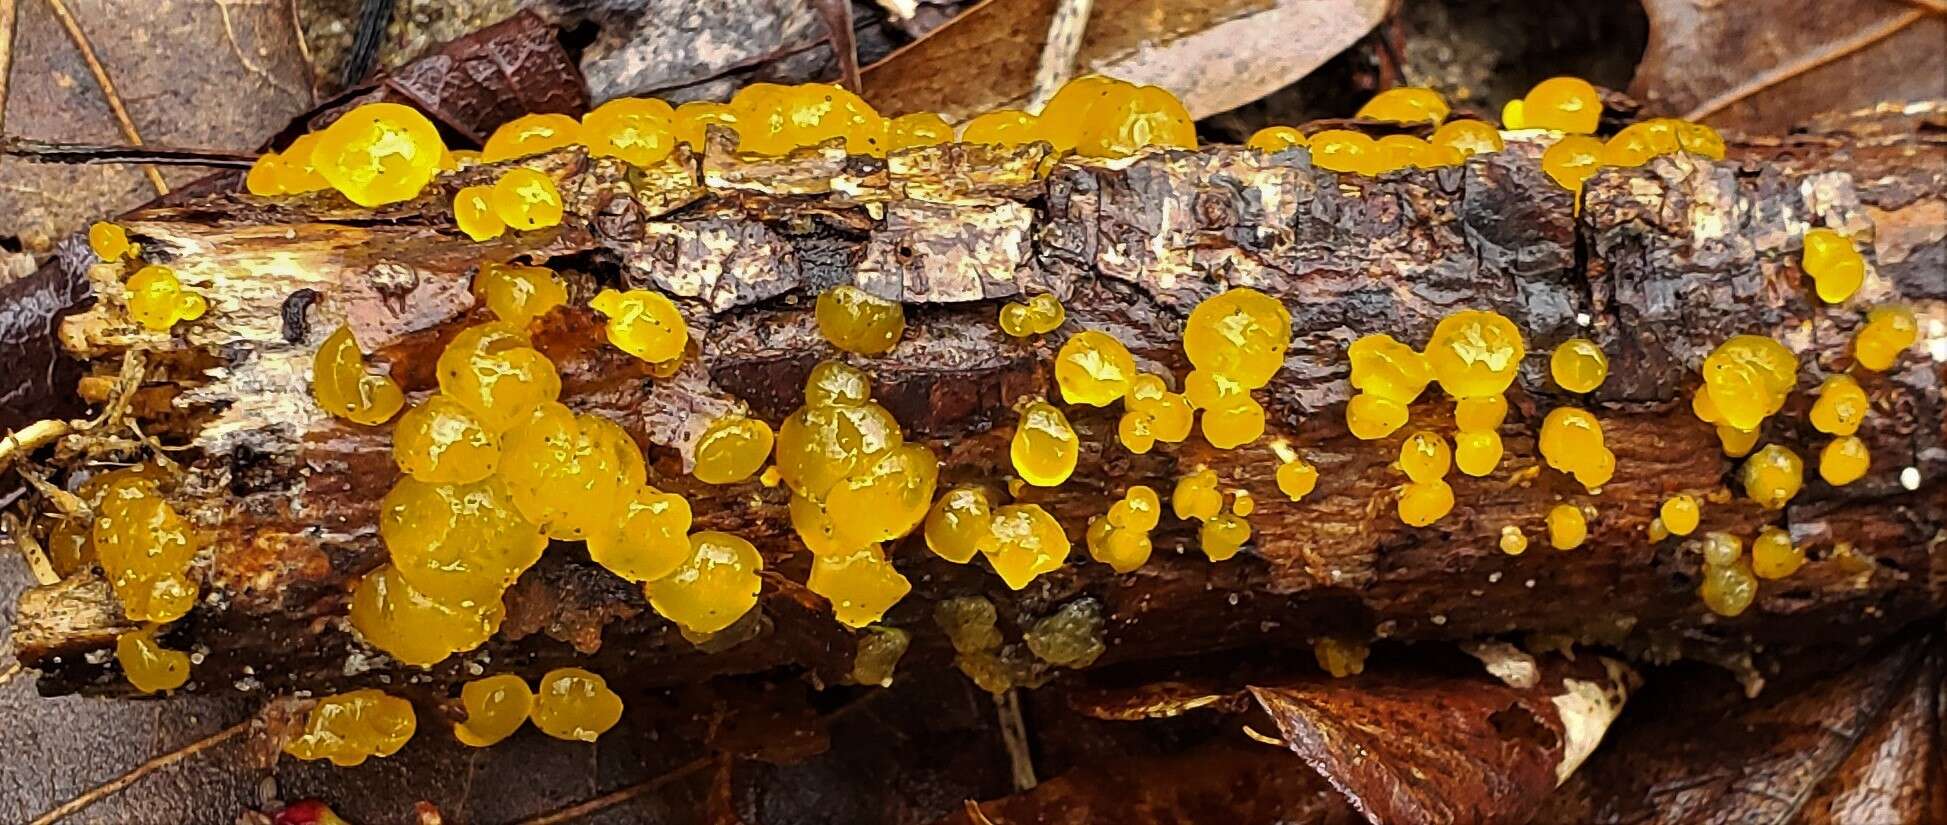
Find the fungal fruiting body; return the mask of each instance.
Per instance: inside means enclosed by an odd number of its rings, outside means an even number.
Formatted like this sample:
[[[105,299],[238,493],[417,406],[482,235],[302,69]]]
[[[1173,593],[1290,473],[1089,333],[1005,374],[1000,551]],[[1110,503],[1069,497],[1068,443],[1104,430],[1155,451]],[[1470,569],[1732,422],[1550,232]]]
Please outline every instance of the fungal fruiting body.
[[[623,703],[601,676],[581,668],[568,667],[551,670],[542,677],[534,694],[530,717],[536,728],[556,739],[593,742],[618,722],[623,710]]]
[[[416,731],[416,719],[410,702],[372,689],[360,689],[319,699],[306,715],[300,732],[285,742],[282,751],[299,759],[310,760],[326,759],[341,767],[357,766],[371,756],[388,757],[403,747]]]
[[[461,704],[466,714],[465,719],[454,724],[455,737],[464,744],[474,747],[488,747],[513,734],[528,719],[535,702],[534,693],[520,677],[510,674],[497,674],[469,681],[461,689]]]

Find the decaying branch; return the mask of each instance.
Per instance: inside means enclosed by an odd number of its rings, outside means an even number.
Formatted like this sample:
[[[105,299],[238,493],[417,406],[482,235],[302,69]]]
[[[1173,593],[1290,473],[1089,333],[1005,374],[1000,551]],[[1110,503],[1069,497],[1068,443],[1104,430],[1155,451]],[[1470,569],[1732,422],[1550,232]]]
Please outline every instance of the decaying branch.
[[[683,304],[695,345],[678,374],[665,380],[606,342],[582,299],[544,319],[535,341],[563,370],[565,402],[622,422],[648,451],[652,484],[690,497],[698,526],[749,537],[767,557],[761,610],[703,649],[650,613],[639,592],[589,562],[577,545],[558,545],[509,592],[501,636],[426,673],[435,686],[468,677],[469,662],[536,672],[571,658],[643,686],[791,666],[837,681],[849,668],[852,637],[802,585],[809,558],[789,530],[784,488],[700,485],[684,474],[704,422],[740,406],[775,423],[799,403],[804,374],[831,351],[807,311],[817,292],[841,281],[907,304],[909,331],[892,354],[862,360],[882,404],[943,459],[942,484],[1005,479],[1014,403],[1052,391],[1051,356],[1069,332],[1100,328],[1123,340],[1146,369],[1185,375],[1180,329],[1191,306],[1229,285],[1280,295],[1293,314],[1294,342],[1280,375],[1260,394],[1272,422],[1263,442],[1227,452],[1193,440],[1137,457],[1114,444],[1114,411],[1074,410],[1084,446],[1080,469],[1064,486],[1019,493],[1058,515],[1078,547],[1070,565],[1014,593],[981,567],[947,565],[910,538],[890,552],[915,588],[884,620],[917,636],[905,667],[939,667],[951,656],[930,616],[938,599],[977,592],[996,600],[1010,634],[1073,599],[1098,599],[1108,616],[1106,666],[1246,646],[1301,646],[1322,635],[1453,641],[1513,633],[1560,635],[1655,659],[1686,655],[1724,662],[1882,637],[1947,605],[1947,459],[1941,346],[1947,142],[1913,134],[1872,139],[1813,137],[1741,147],[1727,163],[1678,156],[1596,176],[1581,206],[1539,170],[1531,141],[1456,168],[1355,179],[1312,168],[1299,150],[1270,156],[1226,146],[1107,163],[1064,159],[1040,179],[1041,150],[945,146],[874,161],[828,149],[779,160],[741,160],[717,147],[642,171],[564,151],[540,159],[570,203],[563,227],[475,244],[455,230],[446,207],[457,187],[490,179],[491,166],[445,175],[418,200],[370,212],[324,195],[269,202],[224,192],[143,211],[122,221],[148,254],[211,299],[210,314],[166,337],[130,326],[112,267],[91,270],[96,306],[62,325],[61,342],[99,378],[131,346],[151,350],[148,379],[131,406],[145,434],[190,447],[173,501],[208,537],[197,571],[207,596],[169,641],[201,652],[194,686],[337,687],[399,675],[403,668],[358,641],[343,618],[350,585],[384,560],[375,505],[395,478],[387,431],[328,419],[309,399],[308,364],[321,339],[344,323],[411,394],[431,391],[435,353],[461,327],[485,317],[467,287],[482,260],[536,260],[562,269],[577,300],[613,282],[662,289]],[[1454,476],[1457,510],[1430,528],[1406,528],[1393,513],[1398,438],[1361,443],[1345,432],[1346,344],[1370,331],[1421,344],[1441,316],[1463,306],[1499,310],[1525,330],[1531,355],[1513,392],[1503,468],[1484,480]],[[1810,458],[1824,442],[1804,422],[1813,386],[1849,364],[1846,342],[1868,306],[1894,299],[1916,306],[1927,340],[1889,373],[1859,375],[1873,399],[1870,475],[1842,489],[1814,477],[1785,511],[1764,511],[1742,496],[1713,434],[1686,407],[1704,354],[1735,332],[1771,334],[1801,354],[1800,390],[1764,434]],[[1131,482],[1166,487],[1198,465],[1255,495],[1254,541],[1239,558],[1214,565],[1196,552],[1193,527],[1166,517],[1150,565],[1126,576],[1085,560],[1080,533]],[[1678,491],[1708,499],[1703,528],[1752,536],[1762,524],[1785,526],[1813,560],[1790,579],[1764,583],[1753,609],[1732,620],[1709,614],[1696,595],[1699,555],[1682,541],[1645,538],[1657,502]],[[46,692],[116,691],[120,679],[91,660],[125,625],[105,584],[87,572],[24,596],[14,642]],[[1533,434],[1549,408],[1579,402],[1600,416],[1619,469],[1598,495],[1539,465]],[[1797,239],[1809,225],[1841,226],[1870,243],[1874,272],[1852,305],[1817,305],[1797,266]],[[1544,352],[1576,334],[1595,338],[1613,358],[1612,377],[1591,399],[1568,398],[1546,380]],[[1504,524],[1540,537],[1547,508],[1564,501],[1594,508],[1590,542],[1574,551],[1496,549]],[[1062,296],[1071,320],[1056,334],[1019,342],[993,323],[1000,300],[1033,290]],[[1271,440],[1284,440],[1320,467],[1319,489],[1299,503],[1277,493]],[[1451,404],[1429,397],[1414,407],[1414,425],[1451,431]]]

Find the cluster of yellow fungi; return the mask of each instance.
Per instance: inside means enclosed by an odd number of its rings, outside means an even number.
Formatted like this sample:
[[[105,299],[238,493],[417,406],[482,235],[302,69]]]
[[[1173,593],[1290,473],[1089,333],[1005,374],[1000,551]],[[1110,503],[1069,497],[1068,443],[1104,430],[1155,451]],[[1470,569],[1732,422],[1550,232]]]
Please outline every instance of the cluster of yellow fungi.
[[[437,390],[412,397],[343,325],[322,338],[313,361],[312,390],[320,410],[358,426],[390,425],[399,479],[379,505],[379,532],[390,559],[361,578],[349,601],[350,622],[364,640],[405,664],[426,667],[486,643],[503,621],[502,594],[555,542],[582,542],[590,560],[640,587],[652,609],[700,644],[756,607],[765,559],[748,539],[694,527],[689,499],[652,485],[637,437],[602,412],[564,405],[556,365],[531,336],[539,318],[558,311],[599,315],[607,341],[661,379],[676,374],[692,345],[684,307],[657,290],[602,288],[584,308],[571,305],[567,281],[547,268],[490,261],[478,267],[472,293],[494,318],[457,332],[437,357]],[[1054,294],[1030,294],[999,308],[1000,331],[1026,348],[1068,326],[1052,365],[1056,393],[1021,400],[1008,454],[1016,479],[997,487],[963,483],[938,492],[940,461],[928,444],[908,440],[855,361],[894,351],[907,331],[902,304],[845,284],[818,295],[813,318],[837,356],[810,370],[802,405],[775,429],[733,401],[687,446],[696,483],[785,485],[792,528],[812,557],[807,588],[829,601],[837,621],[860,630],[854,681],[885,685],[909,642],[907,631],[877,624],[912,588],[887,549],[916,531],[933,554],[958,565],[983,557],[1007,586],[1018,590],[1068,563],[1066,527],[1024,493],[1062,485],[1075,473],[1085,445],[1066,408],[1122,407],[1114,439],[1135,455],[1200,434],[1216,450],[1239,449],[1264,439],[1268,414],[1254,393],[1270,385],[1292,340],[1291,315],[1280,298],[1245,286],[1214,292],[1191,309],[1182,332],[1188,375],[1150,366],[1107,331],[1077,326]],[[430,119],[403,104],[367,103],[257,161],[244,185],[258,197],[331,191],[367,208],[415,200],[445,175],[487,182],[444,188],[458,230],[476,242],[559,225],[568,209],[549,171],[523,162],[565,146],[646,169],[717,137],[741,154],[778,155],[835,142],[850,153],[877,156],[956,141],[1009,147],[1043,142],[1055,153],[1102,159],[1198,145],[1189,113],[1168,91],[1092,75],[1069,82],[1038,113],[1000,109],[954,127],[934,113],[886,117],[840,86],[751,84],[726,103],[616,99],[584,115],[530,114],[501,126],[478,152],[448,149]],[[1397,516],[1412,528],[1432,526],[1456,506],[1448,475],[1490,476],[1505,456],[1500,430],[1527,346],[1514,322],[1490,310],[1460,309],[1439,320],[1422,350],[1378,332],[1351,342],[1345,425],[1360,440],[1386,439],[1409,424],[1412,406],[1433,382],[1453,401],[1452,434],[1416,427],[1398,443]],[[149,465],[97,475],[78,488],[94,522],[62,521],[49,542],[62,564],[99,563],[136,629],[117,639],[116,657],[138,690],[173,690],[189,677],[190,656],[161,647],[157,635],[195,603],[196,532],[163,498],[167,475]],[[1803,461],[1783,445],[1757,447],[1766,418],[1780,411],[1798,382],[1798,357],[1772,338],[1748,334],[1730,337],[1706,357],[1692,407],[1737,458],[1744,495],[1775,511],[1803,486]],[[1271,126],[1247,143],[1265,154],[1304,148],[1317,168],[1358,175],[1447,166],[1504,148],[1502,132],[1483,120],[1449,120],[1450,106],[1429,88],[1394,88],[1371,99],[1359,119],[1432,130],[1428,138]],[[1679,151],[1721,160],[1726,146],[1710,127],[1664,118],[1635,123],[1600,141],[1601,95],[1579,78],[1549,78],[1502,111],[1508,130],[1546,130],[1542,170],[1572,191],[1603,167],[1633,167]],[[967,596],[940,601],[934,612],[966,674],[991,691],[1036,682],[1048,666],[1083,667],[1103,652],[1100,607],[1074,601],[1006,644],[991,601]],[[591,741],[618,721],[623,704],[598,675],[570,667],[546,674],[537,692],[511,673],[466,683],[454,735],[471,746],[494,744],[530,720],[551,737]],[[395,752],[415,730],[411,704],[368,688],[317,700],[286,752],[347,765]],[[1693,542],[1704,557],[1700,596],[1711,611],[1733,617],[1753,603],[1758,581],[1791,575],[1806,559],[1782,529],[1763,527],[1746,557],[1738,537],[1716,531]],[[131,273],[123,287],[130,320],[156,333],[202,317],[209,306],[112,223],[88,232],[97,257]],[[1232,559],[1249,544],[1255,499],[1201,465],[1175,480],[1168,503],[1175,520],[1198,523],[1198,546],[1212,563]],[[1149,562],[1165,504],[1154,487],[1133,483],[1082,531],[1090,558],[1128,574]],[[1825,379],[1809,417],[1831,439],[1819,458],[1819,474],[1833,486],[1857,482],[1870,465],[1859,431],[1872,399],[1850,374]],[[1595,495],[1617,470],[1598,419],[1585,409],[1562,404],[1540,423],[1539,458]],[[1816,227],[1803,233],[1801,267],[1825,303],[1849,301],[1869,267],[1846,234]],[[1884,372],[1919,334],[1910,309],[1873,307],[1851,343],[1854,364]],[[1609,359],[1595,341],[1573,337],[1552,349],[1547,372],[1561,391],[1586,396],[1604,383]],[[1315,490],[1321,474],[1283,438],[1270,439],[1278,490],[1295,503]],[[1653,541],[1693,535],[1703,518],[1698,496],[1678,492],[1663,501],[1648,530]],[[1562,502],[1544,515],[1549,544],[1563,551],[1585,543],[1594,507]],[[1332,637],[1313,642],[1320,667],[1339,677],[1363,668],[1365,641]],[[1500,527],[1497,548],[1518,556],[1530,542],[1518,524]]]

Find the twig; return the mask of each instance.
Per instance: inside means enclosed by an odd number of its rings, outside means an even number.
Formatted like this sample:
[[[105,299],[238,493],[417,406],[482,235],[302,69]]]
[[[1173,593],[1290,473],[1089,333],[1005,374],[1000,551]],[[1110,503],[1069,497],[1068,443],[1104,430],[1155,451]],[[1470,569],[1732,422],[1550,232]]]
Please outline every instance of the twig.
[[[347,88],[358,84],[372,71],[376,63],[380,47],[392,18],[395,0],[362,0],[355,23],[354,37],[342,75],[342,85]]]
[[[1719,112],[1769,88],[1856,53],[1896,34],[1933,13],[1923,8],[1912,10],[1872,28],[1864,30],[1819,52],[1772,70],[1755,75],[1739,85],[1699,104],[1683,115],[1683,119],[1697,121]]]
[[[48,419],[33,422],[17,432],[10,432],[0,438],[0,472],[5,471],[16,460],[51,442],[74,432],[76,428],[73,422]]]
[[[1283,740],[1260,733],[1248,725],[1243,725],[1241,729],[1244,736],[1260,743],[1280,748],[1288,748],[1288,744]]]
[[[814,9],[818,12],[828,30],[830,43],[839,64],[841,81],[846,88],[856,94],[862,91],[857,49],[853,26],[853,10],[850,0],[812,0]]]
[[[1074,65],[1092,8],[1092,0],[1061,0],[1055,11],[1038,65],[1031,97],[1031,107],[1038,111],[1074,73]]]
[[[0,153],[37,162],[72,164],[116,164],[131,163],[238,168],[248,168],[256,161],[255,155],[227,150],[173,147],[113,145],[59,142],[7,137],[0,137]]]
[[[58,583],[61,579],[45,550],[24,525],[11,513],[6,513],[0,520],[10,534],[14,536],[14,541],[35,578],[37,583],[44,586]]]
[[[588,816],[657,789],[668,783],[687,776],[712,764],[712,760],[706,757],[694,760],[672,771],[553,812],[517,822],[515,825],[558,825]]]
[[[23,666],[17,661],[12,661],[3,667],[0,667],[0,687],[8,683],[23,672]]]
[[[10,73],[18,14],[17,0],[0,0],[0,135],[4,135],[5,114],[7,106]]]
[[[47,0],[51,9],[78,49],[104,95],[105,99],[125,138],[132,145],[141,146],[143,141],[106,69],[99,60],[90,42],[63,0]],[[170,191],[158,168],[152,164],[144,165],[144,171],[159,195],[167,195]]]
[[[245,720],[172,752],[151,758],[128,772],[95,788],[34,819],[29,825],[52,825],[133,784],[151,773],[200,753],[237,736],[250,728],[253,720]]]
[[[1013,782],[1017,792],[1028,791],[1038,784],[1033,764],[1025,723],[1019,703],[1018,691],[1011,689],[994,697],[1002,740],[1009,757]]]

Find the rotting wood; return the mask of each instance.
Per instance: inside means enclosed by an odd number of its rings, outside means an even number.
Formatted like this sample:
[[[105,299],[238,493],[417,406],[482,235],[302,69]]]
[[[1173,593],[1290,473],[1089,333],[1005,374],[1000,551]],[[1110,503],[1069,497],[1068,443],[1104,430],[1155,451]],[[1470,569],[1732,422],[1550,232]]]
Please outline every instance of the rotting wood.
[[[199,569],[208,597],[176,633],[205,653],[194,684],[227,687],[245,670],[270,689],[374,683],[399,667],[354,640],[342,618],[351,583],[383,560],[374,507],[395,476],[385,431],[329,421],[310,403],[306,375],[316,343],[344,322],[411,393],[431,389],[433,355],[477,310],[465,282],[481,259],[549,261],[569,272],[578,298],[615,279],[672,292],[688,314],[697,348],[670,380],[601,342],[598,320],[579,303],[546,319],[536,341],[563,369],[565,399],[623,423],[648,448],[653,483],[692,498],[698,526],[750,537],[768,558],[763,608],[710,650],[696,649],[648,611],[638,592],[559,545],[511,593],[501,638],[427,672],[433,685],[464,679],[477,660],[537,672],[572,657],[646,685],[790,665],[836,680],[848,669],[851,637],[801,584],[808,561],[789,531],[783,488],[699,485],[683,475],[689,448],[713,413],[742,405],[775,422],[798,403],[802,376],[829,351],[807,312],[816,291],[843,281],[910,304],[907,339],[889,356],[863,360],[882,403],[944,459],[942,484],[1003,478],[1014,402],[1053,390],[1048,364],[1063,335],[1016,343],[994,327],[998,298],[1045,289],[1066,299],[1070,325],[1115,333],[1147,368],[1187,372],[1178,341],[1187,310],[1226,285],[1249,285],[1285,298],[1296,330],[1284,370],[1262,393],[1272,427],[1321,469],[1319,490],[1296,504],[1276,492],[1270,449],[1213,450],[1199,440],[1135,457],[1113,444],[1113,413],[1076,411],[1086,447],[1074,480],[1023,495],[1059,516],[1078,545],[1085,520],[1136,480],[1165,490],[1178,472],[1206,463],[1259,501],[1251,550],[1215,566],[1194,551],[1194,530],[1166,519],[1150,566],[1126,577],[1080,560],[1015,594],[982,568],[945,565],[909,539],[893,554],[916,588],[886,619],[918,636],[908,668],[946,663],[929,607],[947,595],[987,594],[1015,629],[1075,598],[1100,599],[1109,617],[1107,665],[1252,645],[1299,646],[1322,634],[1453,641],[1511,632],[1563,634],[1654,659],[1683,654],[1718,660],[1882,637],[1946,604],[1944,366],[1919,348],[1890,373],[1861,377],[1876,404],[1866,428],[1875,470],[1841,491],[1812,480],[1787,511],[1768,514],[1735,495],[1734,467],[1686,406],[1703,354],[1733,332],[1771,333],[1802,354],[1801,386],[1766,434],[1812,460],[1821,442],[1801,423],[1818,380],[1847,363],[1844,343],[1862,313],[1813,306],[1796,268],[1796,239],[1809,222],[1843,226],[1877,242],[1864,303],[1905,298],[1933,325],[1947,312],[1938,278],[1947,243],[1924,224],[1947,203],[1941,138],[1909,133],[1866,140],[1818,137],[1739,148],[1731,163],[1672,157],[1592,179],[1582,210],[1538,170],[1533,142],[1455,168],[1358,180],[1311,168],[1297,151],[1269,157],[1227,146],[1112,163],[1061,161],[1043,183],[1029,177],[1042,151],[942,147],[881,161],[816,150],[788,160],[743,161],[716,151],[640,172],[564,150],[538,162],[558,179],[571,213],[563,227],[475,245],[456,233],[445,210],[453,190],[493,174],[489,167],[444,177],[420,199],[370,214],[323,195],[274,203],[220,193],[134,214],[123,222],[151,254],[212,299],[210,314],[171,339],[129,327],[109,268],[90,272],[99,303],[63,325],[63,343],[101,375],[131,345],[154,350],[148,388],[174,398],[141,422],[148,433],[195,447],[174,501],[212,537]],[[1449,429],[1450,404],[1424,400],[1409,428],[1381,442],[1355,442],[1343,429],[1344,345],[1370,331],[1421,344],[1441,314],[1468,305],[1507,313],[1528,335],[1531,355],[1511,399],[1507,462],[1489,479],[1453,478],[1459,509],[1429,529],[1404,528],[1391,511],[1398,439],[1417,426]],[[1762,523],[1787,525],[1814,560],[1788,581],[1764,583],[1756,606],[1734,621],[1709,615],[1696,596],[1697,554],[1643,538],[1657,501],[1679,489],[1710,496],[1703,528],[1751,536]],[[119,678],[88,659],[122,626],[106,588],[84,577],[25,595],[14,642],[47,693],[120,691]],[[1611,380],[1590,400],[1620,464],[1600,497],[1537,465],[1532,433],[1548,407],[1577,402],[1548,385],[1541,353],[1577,333],[1600,341],[1615,362]],[[1494,544],[1505,523],[1540,537],[1546,507],[1565,499],[1600,511],[1584,548],[1506,556]],[[299,341],[288,341],[282,307],[296,289],[317,290]]]

